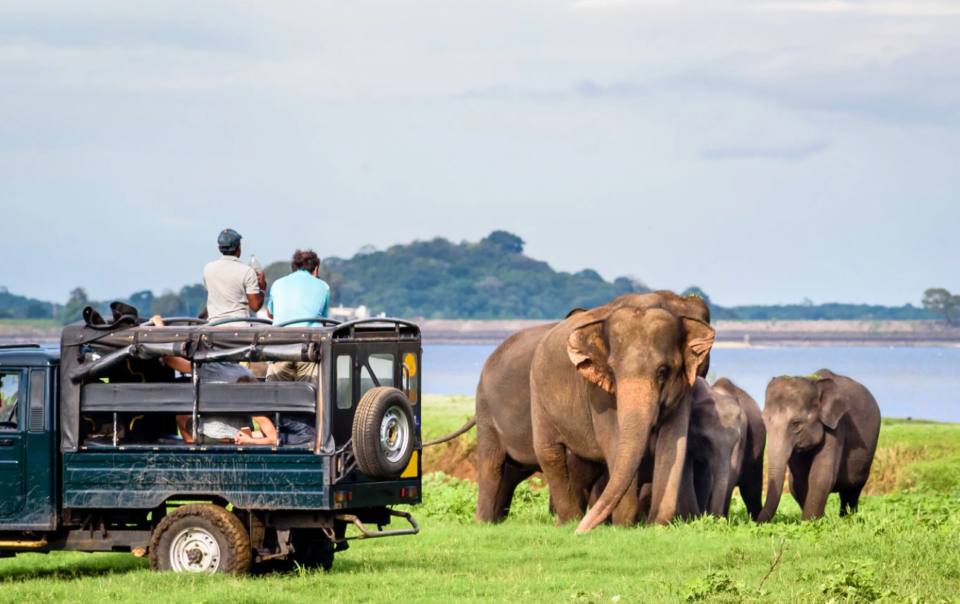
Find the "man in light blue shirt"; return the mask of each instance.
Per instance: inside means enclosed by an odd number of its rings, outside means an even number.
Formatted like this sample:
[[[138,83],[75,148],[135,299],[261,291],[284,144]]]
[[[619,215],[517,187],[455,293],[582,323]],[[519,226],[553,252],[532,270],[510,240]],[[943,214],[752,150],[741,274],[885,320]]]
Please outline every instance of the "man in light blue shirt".
[[[292,320],[327,317],[330,299],[330,288],[318,275],[320,260],[316,253],[311,250],[297,250],[291,261],[292,274],[275,281],[271,287],[267,313],[273,320],[274,325],[279,325]],[[267,371],[267,381],[316,381],[318,364],[303,362],[274,362]],[[311,327],[320,325],[316,322],[305,321],[289,325],[299,327],[306,326]]]

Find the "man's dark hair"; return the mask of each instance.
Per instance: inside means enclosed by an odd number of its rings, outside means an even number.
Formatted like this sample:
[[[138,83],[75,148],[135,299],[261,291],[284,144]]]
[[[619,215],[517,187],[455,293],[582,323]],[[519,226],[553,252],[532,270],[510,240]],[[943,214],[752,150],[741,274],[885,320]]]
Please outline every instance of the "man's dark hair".
[[[308,249],[309,250],[297,250],[294,254],[291,263],[291,267],[293,271],[304,270],[311,273],[320,266],[320,260],[317,254],[313,251]]]

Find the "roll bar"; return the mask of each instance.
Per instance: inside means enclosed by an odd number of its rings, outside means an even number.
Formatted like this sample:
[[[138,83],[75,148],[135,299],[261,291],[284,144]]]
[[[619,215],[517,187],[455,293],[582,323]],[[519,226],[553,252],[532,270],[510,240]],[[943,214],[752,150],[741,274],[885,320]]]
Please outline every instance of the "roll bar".
[[[217,326],[236,322],[257,323],[271,325],[273,324],[272,320],[259,317],[236,317],[232,318],[227,318],[214,321],[206,324],[207,327]]]
[[[286,321],[282,323],[272,325],[275,327],[286,327],[296,323],[305,323],[310,322],[337,325],[343,324],[342,322],[334,319],[319,317],[312,317],[310,318],[302,318]]]
[[[207,323],[207,320],[194,317],[172,317],[170,318],[162,318],[165,325],[181,324],[194,325],[203,325]]]

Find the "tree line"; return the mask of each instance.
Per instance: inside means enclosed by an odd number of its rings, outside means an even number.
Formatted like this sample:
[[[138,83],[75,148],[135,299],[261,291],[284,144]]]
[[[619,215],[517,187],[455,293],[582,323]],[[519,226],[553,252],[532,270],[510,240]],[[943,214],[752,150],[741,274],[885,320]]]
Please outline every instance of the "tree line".
[[[455,243],[441,237],[378,250],[367,245],[351,258],[328,257],[320,267],[320,276],[331,286],[331,305],[365,306],[372,312],[407,318],[444,319],[563,319],[571,309],[596,307],[623,293],[645,293],[653,290],[633,276],[621,276],[609,282],[591,268],[574,273],[553,270],[548,264],[525,255],[523,238],[504,231],[496,231],[479,241]],[[808,300],[794,305],[747,305],[726,307],[715,304],[702,289],[692,286],[681,293],[700,296],[709,304],[713,320],[910,320],[942,318],[952,324],[960,323],[960,298],[941,288],[926,290],[921,307],[908,304],[900,307],[831,303],[815,305]],[[67,324],[80,318],[84,306],[92,305],[107,313],[109,301],[92,301],[83,287],[73,289],[66,304],[60,305],[15,295],[0,287],[0,318],[55,318]],[[197,316],[206,304],[206,290],[200,282],[156,295],[150,290],[137,291],[123,301],[137,308],[142,315]],[[291,271],[288,260],[268,264],[264,269],[268,286]]]

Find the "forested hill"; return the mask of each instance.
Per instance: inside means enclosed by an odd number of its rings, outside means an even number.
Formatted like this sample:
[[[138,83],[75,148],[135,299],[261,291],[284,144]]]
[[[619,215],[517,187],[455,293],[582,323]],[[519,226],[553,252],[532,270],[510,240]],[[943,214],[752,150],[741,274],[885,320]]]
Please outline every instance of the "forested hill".
[[[630,277],[622,277],[608,283],[596,271],[587,269],[574,274],[555,271],[545,262],[532,259],[523,253],[523,239],[509,233],[497,231],[479,242],[454,243],[442,238],[391,247],[384,251],[362,251],[349,259],[329,258],[324,261],[324,276],[333,289],[333,303],[350,307],[365,305],[373,312],[402,317],[488,319],[524,318],[562,318],[573,308],[598,306],[623,293],[651,291],[645,285]],[[287,263],[276,263],[266,268],[268,280],[272,280],[289,271]]]
[[[331,287],[333,305],[366,306],[372,313],[409,318],[490,319],[562,319],[573,307],[591,308],[605,303],[618,295],[631,292],[644,293],[652,289],[634,277],[620,277],[609,283],[591,268],[573,274],[555,271],[547,263],[525,256],[523,239],[503,231],[495,231],[481,241],[454,243],[442,238],[393,246],[383,252],[366,247],[351,258],[327,258],[321,269],[321,276]],[[723,307],[713,304],[706,292],[691,286],[680,295],[699,295],[710,305],[712,319],[773,320],[810,319],[885,320],[909,320],[938,318],[926,308],[912,306],[892,307],[832,303],[816,305],[809,302],[795,305]],[[107,314],[110,300],[91,301],[82,286],[71,290],[69,301],[63,306],[10,294],[0,286],[0,319],[54,318],[65,323],[79,319],[83,308],[91,304]],[[197,283],[156,295],[148,289],[134,293],[124,300],[139,309],[142,315],[196,316],[206,303],[204,285]],[[960,323],[960,297],[943,290],[929,290],[924,300],[950,320]],[[268,285],[290,272],[289,260],[272,263],[265,268]]]

